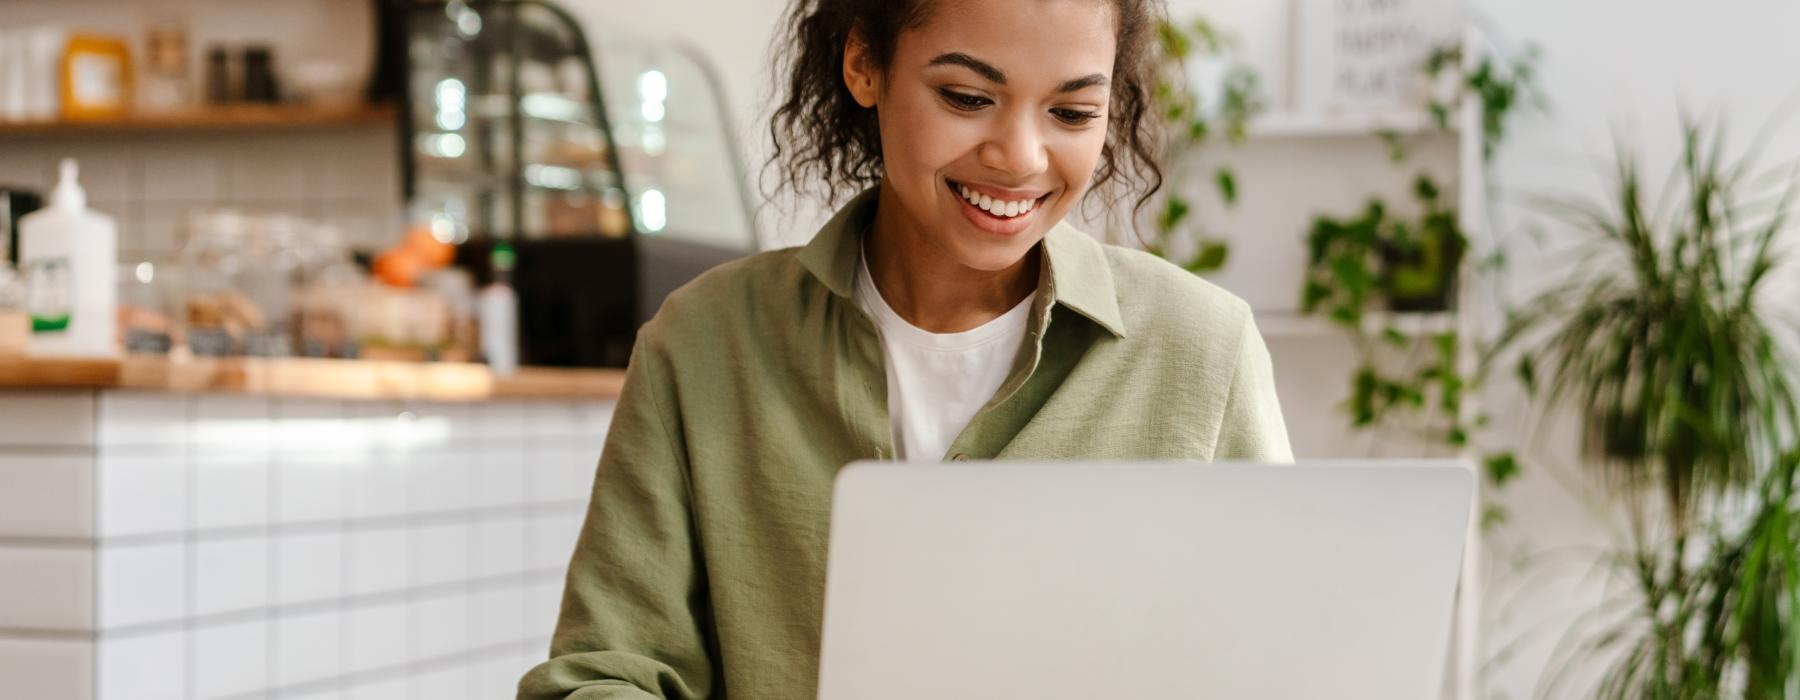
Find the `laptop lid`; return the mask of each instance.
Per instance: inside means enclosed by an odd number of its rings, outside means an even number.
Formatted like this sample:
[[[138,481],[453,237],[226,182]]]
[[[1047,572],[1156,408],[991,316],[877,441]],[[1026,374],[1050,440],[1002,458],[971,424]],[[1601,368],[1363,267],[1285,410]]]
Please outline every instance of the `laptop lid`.
[[[939,465],[857,462],[838,474],[832,515],[819,698],[826,700],[908,698],[1433,698],[1441,688],[1457,581],[1474,498],[1475,474],[1465,463],[1380,461],[1275,466],[1178,463],[994,463]]]

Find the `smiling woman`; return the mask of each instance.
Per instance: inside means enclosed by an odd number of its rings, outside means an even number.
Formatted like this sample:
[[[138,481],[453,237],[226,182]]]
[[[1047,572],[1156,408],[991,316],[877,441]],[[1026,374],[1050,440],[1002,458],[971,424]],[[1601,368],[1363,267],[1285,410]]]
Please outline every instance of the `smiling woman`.
[[[1158,126],[1147,97],[1154,79],[1150,40],[1164,9],[1158,0],[795,0],[782,38],[781,99],[770,126],[781,185],[843,206],[805,247],[761,254],[717,268],[675,293],[640,334],[603,454],[586,523],[571,562],[552,657],[521,680],[520,698],[807,698],[815,696],[832,486],[837,470],[856,460],[1088,459],[1291,460],[1267,352],[1243,301],[1151,255],[1099,243],[1063,220],[1090,195],[1113,207],[1129,194],[1138,206],[1160,186],[1160,172],[1149,156]]]

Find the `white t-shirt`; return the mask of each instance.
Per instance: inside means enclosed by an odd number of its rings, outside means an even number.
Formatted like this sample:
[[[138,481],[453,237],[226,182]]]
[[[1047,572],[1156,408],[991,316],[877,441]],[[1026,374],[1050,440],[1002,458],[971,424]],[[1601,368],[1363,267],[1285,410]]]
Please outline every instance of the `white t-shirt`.
[[[1024,338],[1035,292],[998,318],[976,328],[956,333],[940,334],[923,330],[907,322],[882,298],[865,263],[859,262],[856,295],[859,305],[874,320],[880,332],[886,360],[889,411],[899,458],[911,461],[942,461],[950,446],[977,412],[992,399],[1007,377]]]

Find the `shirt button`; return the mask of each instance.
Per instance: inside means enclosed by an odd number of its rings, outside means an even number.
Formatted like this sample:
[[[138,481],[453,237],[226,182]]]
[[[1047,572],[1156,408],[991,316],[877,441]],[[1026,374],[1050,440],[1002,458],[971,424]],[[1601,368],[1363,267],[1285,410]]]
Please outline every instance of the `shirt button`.
[[[961,453],[957,453],[951,457],[952,461],[957,462],[966,462],[970,461],[969,455]]]

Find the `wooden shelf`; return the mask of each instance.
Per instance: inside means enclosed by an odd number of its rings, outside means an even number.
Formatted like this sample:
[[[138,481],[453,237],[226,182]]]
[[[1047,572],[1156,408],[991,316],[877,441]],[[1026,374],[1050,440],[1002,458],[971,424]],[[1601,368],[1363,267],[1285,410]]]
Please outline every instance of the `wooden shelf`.
[[[1258,330],[1267,338],[1310,338],[1347,335],[1348,331],[1325,317],[1303,315],[1296,311],[1263,311],[1255,313]],[[1398,313],[1394,314],[1371,314],[1364,317],[1364,330],[1371,334],[1378,334],[1390,326],[1408,335],[1419,336],[1457,330],[1457,316],[1452,313]]]
[[[1324,114],[1272,113],[1259,116],[1249,124],[1248,135],[1251,139],[1276,139],[1376,137],[1386,132],[1408,135],[1428,134],[1436,132],[1451,135],[1457,134],[1457,120],[1453,114],[1449,129],[1440,129],[1434,118],[1426,112],[1394,112],[1384,113],[1332,115]]]
[[[292,130],[355,127],[397,124],[398,107],[387,104],[359,104],[335,107],[300,105],[240,105],[199,108],[189,111],[160,114],[136,114],[117,119],[97,120],[65,120],[14,122],[0,121],[0,137],[111,134],[202,133],[245,131]]]
[[[359,400],[416,400],[458,402],[515,399],[600,399],[617,397],[624,386],[624,370],[610,369],[522,368],[511,376],[494,376],[485,365],[461,363],[419,363],[308,359],[269,359],[247,358],[176,360],[148,357],[85,359],[45,357],[0,357],[0,391],[60,389],[115,389],[175,393],[220,393]]]

